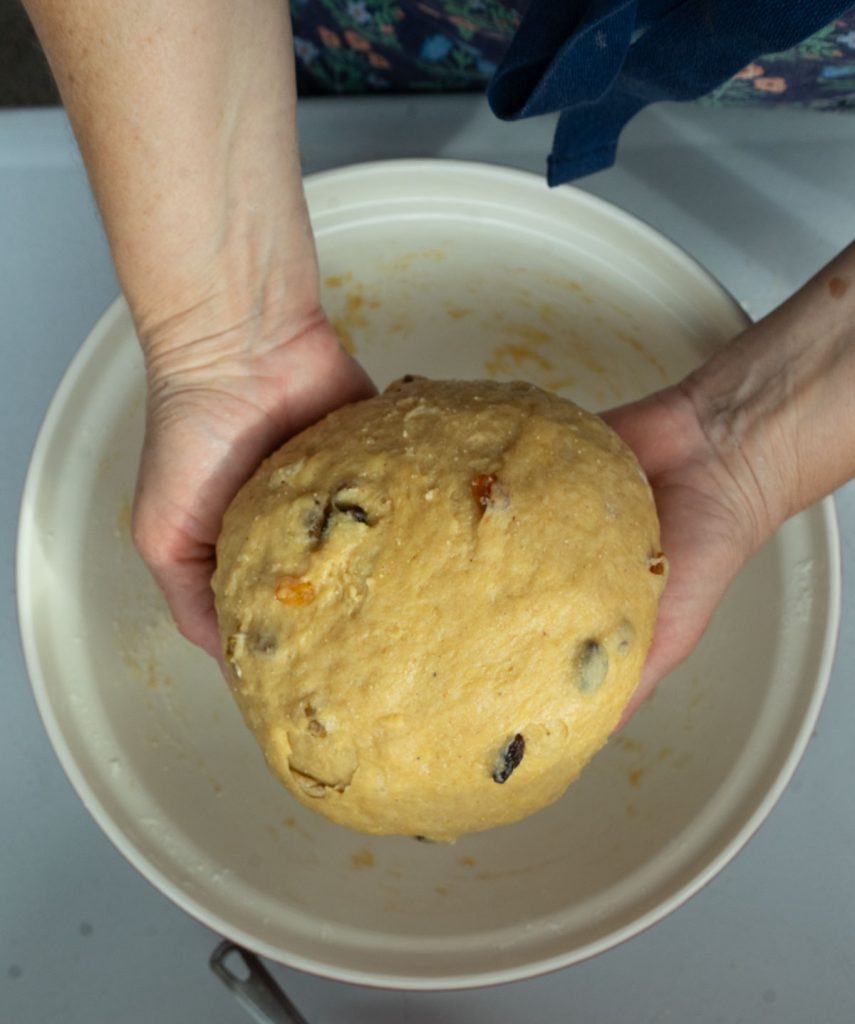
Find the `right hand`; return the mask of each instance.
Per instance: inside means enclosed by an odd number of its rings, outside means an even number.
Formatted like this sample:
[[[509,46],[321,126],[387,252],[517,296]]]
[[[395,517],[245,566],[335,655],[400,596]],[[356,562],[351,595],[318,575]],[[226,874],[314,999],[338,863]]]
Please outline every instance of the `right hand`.
[[[747,558],[774,530],[780,519],[769,509],[748,463],[715,445],[686,386],[679,384],[603,414],[604,418],[634,451],[651,484],[660,521],[661,547],[669,562],[669,577],[659,605],[654,638],[638,685],[620,722],[621,728],[654,690],[659,681],[691,653],[703,634],[726,589]]]

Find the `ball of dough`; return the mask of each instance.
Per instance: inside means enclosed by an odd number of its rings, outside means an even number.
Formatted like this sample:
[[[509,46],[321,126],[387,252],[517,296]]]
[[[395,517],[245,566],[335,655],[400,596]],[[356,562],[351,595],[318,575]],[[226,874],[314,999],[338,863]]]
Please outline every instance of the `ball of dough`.
[[[608,738],[639,680],[666,577],[652,492],[632,452],[601,419],[556,396],[524,383],[446,382],[406,377],[379,396],[338,410],[288,442],[265,462],[232,501],[219,539],[214,587],[225,660],[233,693],[273,772],[302,804],[342,824],[368,833],[416,835],[444,840],[518,820],[556,800]]]

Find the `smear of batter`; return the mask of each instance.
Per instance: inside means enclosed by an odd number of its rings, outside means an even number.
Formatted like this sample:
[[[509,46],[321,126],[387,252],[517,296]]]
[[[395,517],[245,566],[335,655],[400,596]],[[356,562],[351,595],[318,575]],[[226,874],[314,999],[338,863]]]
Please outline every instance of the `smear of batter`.
[[[343,346],[350,354],[354,354],[357,348],[356,339],[359,333],[369,327],[369,318],[366,311],[379,309],[381,305],[378,289],[368,288],[362,283],[354,280],[350,273],[328,278],[324,282],[330,287],[337,288],[348,285],[343,297],[343,308],[337,307],[338,299],[330,301],[331,310],[330,321]]]
[[[373,853],[365,847],[355,852],[351,857],[351,863],[352,867],[358,870],[373,868],[375,864],[375,859]]]

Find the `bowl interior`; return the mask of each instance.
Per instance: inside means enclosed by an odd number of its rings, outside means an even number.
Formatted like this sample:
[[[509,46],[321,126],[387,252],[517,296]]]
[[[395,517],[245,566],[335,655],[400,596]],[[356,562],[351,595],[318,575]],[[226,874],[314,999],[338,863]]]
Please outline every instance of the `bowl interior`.
[[[88,339],[53,402],[34,457],[23,506],[19,558],[20,611],[25,648],[40,709],[63,764],[88,807],[123,852],[168,896],[222,933],[289,964],[342,979],[411,987],[458,986],[517,978],[580,959],[640,930],[687,897],[726,862],[768,810],[796,762],[819,708],[836,622],[835,532],[830,507],[817,507],[791,521],[741,572],[698,649],[556,805],[517,825],[440,845],[352,834],[300,808],[270,776],[213,663],[180,639],[130,540],[130,511],[143,427],[143,376],[129,315],[117,302]],[[322,269],[325,305],[339,331],[381,385],[406,372],[437,376],[526,378],[595,409],[625,401],[677,379],[743,326],[745,318],[726,294],[686,256],[634,219],[571,188],[550,192],[534,177],[487,168],[426,161],[359,167],[320,176],[308,185]]]

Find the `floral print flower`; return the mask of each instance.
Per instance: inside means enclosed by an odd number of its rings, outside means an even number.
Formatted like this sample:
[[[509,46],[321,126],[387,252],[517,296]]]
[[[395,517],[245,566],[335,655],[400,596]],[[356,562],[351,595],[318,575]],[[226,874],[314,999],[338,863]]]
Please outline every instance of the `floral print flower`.
[[[855,30],[853,30],[844,35],[839,35],[835,38],[837,42],[851,49],[855,50]]]
[[[745,79],[752,79],[760,77],[764,74],[764,68],[760,65],[756,63],[750,63],[735,75],[734,78],[738,80]]]
[[[754,88],[759,91],[771,93],[781,93],[787,90],[787,83],[782,77],[776,76],[762,76],[754,79],[753,84]]]
[[[349,28],[344,34],[345,39],[350,47],[355,51],[364,52],[370,51],[371,47],[371,43],[358,33]]]
[[[298,59],[305,64],[310,64],[317,56],[319,52],[319,48],[310,40],[295,35],[294,40],[295,53]]]
[[[420,53],[422,58],[429,61],[440,61],[447,56],[453,47],[452,41],[447,36],[439,34],[428,36],[423,42]]]
[[[322,25],[318,27],[318,35],[324,46],[330,49],[340,49],[342,45],[339,35],[325,26]]]
[[[372,16],[367,9],[366,0],[348,0],[346,7],[347,14],[358,24],[367,24],[372,20]]]
[[[368,53],[368,60],[371,66],[378,69],[385,70],[390,68],[391,64],[385,57],[380,54],[375,52]]]

